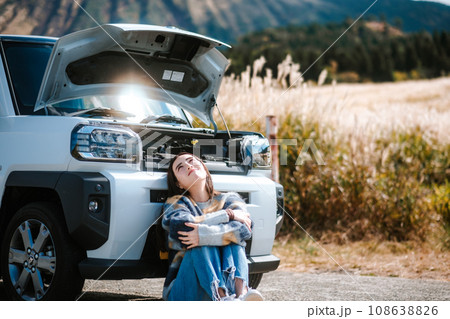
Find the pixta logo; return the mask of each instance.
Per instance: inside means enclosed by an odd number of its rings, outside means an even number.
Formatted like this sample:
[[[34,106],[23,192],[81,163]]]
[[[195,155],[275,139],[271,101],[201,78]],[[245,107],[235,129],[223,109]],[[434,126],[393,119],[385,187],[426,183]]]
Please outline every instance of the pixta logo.
[[[261,167],[260,163],[270,163],[275,160],[270,150],[273,146],[278,147],[278,163],[280,166],[293,165],[290,161],[295,160],[294,164],[299,166],[307,163],[321,165],[326,165],[321,153],[313,139],[305,139],[296,153],[288,147],[296,147],[299,143],[297,139],[274,139],[269,142],[265,139],[266,143],[260,143],[259,141],[254,144],[247,139],[222,139],[208,138],[198,139],[191,137],[177,137],[153,130],[145,129],[139,132],[139,137],[142,143],[137,143],[142,149],[142,164],[135,160],[130,160],[126,163],[136,169],[140,169],[150,172],[156,170],[160,170],[168,167],[171,159],[177,154],[184,151],[193,153],[196,156],[206,161],[225,162],[229,165],[237,165],[251,167],[256,166]],[[135,142],[127,144],[127,153],[132,153],[132,148],[137,147]]]

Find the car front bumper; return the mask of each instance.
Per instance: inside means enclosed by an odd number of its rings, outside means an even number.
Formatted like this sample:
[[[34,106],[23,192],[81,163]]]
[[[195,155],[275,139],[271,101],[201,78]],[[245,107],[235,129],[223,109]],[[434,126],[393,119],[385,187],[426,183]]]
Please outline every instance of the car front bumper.
[[[156,191],[167,189],[166,173],[158,172],[102,171],[101,173],[109,181],[110,193],[110,203],[109,230],[108,239],[102,246],[92,250],[87,250],[87,258],[111,260],[140,260],[142,255],[149,229],[159,218],[162,212],[163,202],[151,195]],[[252,238],[247,253],[249,257],[270,255],[277,229],[281,222],[280,217],[277,213],[277,184],[265,177],[256,175],[239,176],[221,175],[215,174],[212,179],[217,190],[224,192],[230,191],[249,194],[247,208],[254,223]]]

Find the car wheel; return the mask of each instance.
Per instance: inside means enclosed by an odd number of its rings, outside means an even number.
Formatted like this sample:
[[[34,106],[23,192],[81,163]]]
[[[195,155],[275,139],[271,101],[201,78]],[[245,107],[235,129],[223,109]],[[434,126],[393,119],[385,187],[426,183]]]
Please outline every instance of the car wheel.
[[[2,246],[0,259],[4,282],[7,293],[14,300],[73,300],[81,291],[85,281],[81,276],[78,269],[78,263],[85,258],[85,254],[73,241],[69,236],[66,225],[59,206],[50,202],[35,202],[27,205],[20,209],[9,221]]]
[[[263,273],[258,273],[254,274],[250,274],[249,277],[249,286],[254,289],[256,289],[259,285],[262,279],[263,275]]]

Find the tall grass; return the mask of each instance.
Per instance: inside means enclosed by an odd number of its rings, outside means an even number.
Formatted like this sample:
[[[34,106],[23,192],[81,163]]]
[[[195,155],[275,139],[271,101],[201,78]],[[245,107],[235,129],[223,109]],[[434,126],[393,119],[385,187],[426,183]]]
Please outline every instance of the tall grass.
[[[318,238],[340,242],[373,238],[392,240],[426,240],[437,234],[445,247],[450,248],[450,182],[450,78],[423,81],[377,84],[337,84],[324,86],[297,81],[295,86],[290,88],[280,80],[250,76],[250,67],[239,79],[233,76],[225,78],[218,103],[231,129],[265,132],[265,115],[277,115],[279,124],[279,141],[284,139],[297,140],[297,145],[282,145],[279,150],[287,152],[287,165],[280,166],[280,181],[285,187],[286,209],[293,218]],[[295,165],[304,139],[312,139],[322,155],[326,165],[317,165],[313,157],[302,165]],[[302,231],[288,217],[282,232],[298,234]]]

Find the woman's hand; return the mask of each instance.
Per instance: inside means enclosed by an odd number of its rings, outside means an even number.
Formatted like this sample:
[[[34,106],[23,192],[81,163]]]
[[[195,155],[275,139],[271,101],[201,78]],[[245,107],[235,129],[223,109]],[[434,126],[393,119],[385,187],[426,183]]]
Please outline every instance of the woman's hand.
[[[234,215],[234,219],[232,219],[240,222],[247,226],[250,231],[251,231],[251,222],[250,215],[248,212],[241,210],[233,210]]]
[[[193,228],[193,230],[191,231],[186,232],[184,231],[180,231],[178,232],[181,243],[187,246],[187,250],[198,246],[199,242],[198,225],[194,223],[188,223],[190,222],[184,224],[187,226]]]

